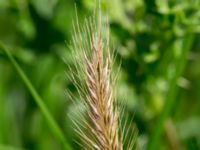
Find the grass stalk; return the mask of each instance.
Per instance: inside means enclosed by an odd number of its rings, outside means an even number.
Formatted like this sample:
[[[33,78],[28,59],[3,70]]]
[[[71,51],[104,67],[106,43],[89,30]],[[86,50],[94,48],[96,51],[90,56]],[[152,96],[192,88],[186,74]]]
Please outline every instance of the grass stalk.
[[[120,117],[122,114],[120,106],[116,105],[115,89],[115,85],[116,77],[113,73],[114,50],[110,49],[109,35],[110,33],[109,29],[108,18],[104,18],[104,21],[100,9],[100,5],[96,4],[98,8],[94,10],[93,16],[86,18],[84,24],[80,25],[77,19],[74,25],[74,30],[70,49],[72,50],[72,56],[75,60],[71,78],[72,81],[76,87],[79,94],[79,97],[84,105],[84,110],[86,110],[86,118],[81,113],[80,117],[82,118],[81,123],[75,120],[74,119],[75,128],[77,133],[81,138],[82,145],[84,145],[83,149],[100,150],[122,150],[124,149],[131,150],[135,149],[136,145],[136,139],[137,135],[136,130],[132,130],[134,125],[130,123],[129,125],[125,126],[120,124],[121,118]]]
[[[181,56],[178,61],[176,65],[176,71],[173,77],[170,81],[169,85],[170,85],[168,93],[167,92],[165,103],[162,111],[158,119],[152,132],[150,136],[148,145],[147,146],[147,150],[155,150],[160,142],[160,137],[163,131],[164,126],[165,122],[168,118],[175,103],[176,96],[178,91],[177,82],[178,79],[182,74],[184,70],[187,60],[188,53],[191,48],[194,37],[193,35],[188,35],[190,36],[184,37],[183,42],[182,52]]]
[[[87,110],[87,114],[90,119],[91,123],[87,122],[85,126],[90,130],[90,134],[95,138],[93,139],[86,134],[81,132],[79,132],[83,139],[84,144],[88,146],[88,148],[92,149],[107,150],[122,150],[122,144],[118,136],[119,129],[118,126],[118,113],[114,109],[114,101],[112,85],[111,80],[111,58],[108,43],[109,41],[108,30],[103,32],[102,27],[108,29],[108,27],[103,25],[101,21],[101,12],[90,21],[85,23],[85,25],[82,29],[77,23],[74,33],[73,49],[78,53],[77,57],[79,57],[78,61],[75,57],[75,60],[81,68],[83,68],[82,72],[77,68],[77,74],[80,75],[80,79],[82,78],[81,74],[83,74],[85,79],[85,87],[81,86],[80,87],[85,89],[85,92],[81,94],[83,99],[85,99],[84,103],[86,104]],[[88,39],[83,39],[85,35]],[[79,43],[80,45],[76,44]]]
[[[66,139],[63,133],[58,125],[50,113],[48,109],[40,96],[28,78],[22,69],[16,61],[8,49],[0,42],[0,49],[4,51],[8,57],[10,61],[13,65],[16,70],[25,84],[29,91],[33,97],[35,101],[39,107],[47,122],[55,137],[64,145],[65,149],[70,150],[71,150],[71,148]]]
[[[178,138],[176,129],[174,124],[171,118],[170,118],[166,120],[164,127],[164,131],[167,143],[168,143],[170,150],[183,150],[183,146],[181,144],[180,140]]]

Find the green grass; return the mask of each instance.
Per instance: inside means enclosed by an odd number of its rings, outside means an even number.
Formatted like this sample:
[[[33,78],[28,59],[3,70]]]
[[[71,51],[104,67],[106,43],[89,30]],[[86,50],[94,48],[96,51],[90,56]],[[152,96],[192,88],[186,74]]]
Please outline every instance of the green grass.
[[[60,128],[54,119],[43,101],[41,97],[33,86],[28,78],[22,69],[16,61],[8,49],[0,42],[0,49],[5,52],[5,53],[8,57],[10,61],[13,65],[16,70],[24,83],[29,91],[33,97],[35,101],[40,109],[46,120],[50,128],[54,135],[63,145],[66,150],[71,150],[71,148],[69,144],[68,144],[66,139],[65,136]]]
[[[181,54],[179,59],[177,60],[176,69],[175,73],[170,81],[169,85],[169,90],[166,96],[165,103],[163,107],[163,109],[157,120],[157,121],[149,139],[149,144],[148,142],[147,150],[154,150],[158,148],[160,141],[165,122],[170,116],[170,114],[173,108],[175,103],[178,90],[177,83],[177,82],[179,78],[183,73],[185,66],[187,62],[187,59],[189,51],[191,48],[194,38],[193,34],[189,36],[187,36],[182,39],[183,47],[179,47],[182,53]]]

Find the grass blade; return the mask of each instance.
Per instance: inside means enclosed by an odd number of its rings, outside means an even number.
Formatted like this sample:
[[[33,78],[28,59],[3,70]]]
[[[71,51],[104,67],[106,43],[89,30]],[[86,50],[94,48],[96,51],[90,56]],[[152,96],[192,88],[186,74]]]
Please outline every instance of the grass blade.
[[[171,80],[169,86],[170,84],[170,87],[168,92],[166,96],[166,102],[160,115],[156,123],[151,135],[149,139],[149,142],[147,146],[147,150],[155,150],[160,142],[160,137],[162,133],[164,124],[167,119],[169,116],[174,105],[174,104],[178,89],[177,85],[177,81],[178,79],[182,74],[187,61],[186,61],[188,54],[189,51],[192,45],[193,39],[194,39],[193,35],[189,35],[191,36],[184,37],[183,41],[182,54],[180,58],[177,63],[176,68],[177,66],[175,74]]]
[[[34,88],[32,84],[24,72],[14,58],[7,48],[0,42],[0,49],[4,51],[13,65],[20,76],[28,89],[33,97],[35,101],[39,107],[42,113],[46,119],[54,135],[64,146],[66,150],[71,150],[71,148],[69,144],[68,144],[66,139],[64,135],[56,122],[50,113],[48,109],[40,96],[37,92],[35,88]]]

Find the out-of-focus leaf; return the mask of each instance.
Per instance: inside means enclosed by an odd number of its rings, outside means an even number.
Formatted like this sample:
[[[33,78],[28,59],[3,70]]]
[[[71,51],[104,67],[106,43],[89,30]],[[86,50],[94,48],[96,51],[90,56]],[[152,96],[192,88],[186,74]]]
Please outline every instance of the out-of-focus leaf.
[[[20,31],[24,34],[26,38],[31,39],[33,39],[35,37],[36,31],[32,21],[31,20],[28,16],[24,15],[25,16],[20,16],[20,18],[18,26],[19,31]],[[23,14],[25,13],[24,11]]]
[[[55,8],[58,1],[59,0],[31,0],[31,2],[40,16],[45,18],[47,19],[51,19],[53,17],[54,11]]]
[[[182,140],[184,140],[192,137],[196,137],[200,138],[200,129],[199,131],[200,123],[200,118],[198,117],[190,117],[192,118],[188,118],[187,120],[182,121],[178,123],[177,123],[176,127],[177,125],[177,130],[179,135]]]
[[[168,14],[170,10],[169,7],[169,6],[168,2],[169,4],[168,0],[164,0],[160,1],[161,0],[156,0],[156,4],[158,8],[158,11],[163,14]]]
[[[55,27],[65,35],[66,35],[66,37],[70,35],[71,34],[71,30],[68,29],[72,29],[72,24],[73,14],[75,14],[75,3],[71,3],[71,1],[60,0],[57,5],[55,10],[55,14],[53,18],[52,17],[52,22]]]
[[[9,5],[9,1],[7,0],[1,0],[0,3],[0,8],[2,9],[3,8],[7,8]],[[0,11],[1,13],[1,9]]]
[[[3,150],[26,150],[26,149],[14,147],[15,146],[5,145],[1,145],[0,143],[0,149]]]

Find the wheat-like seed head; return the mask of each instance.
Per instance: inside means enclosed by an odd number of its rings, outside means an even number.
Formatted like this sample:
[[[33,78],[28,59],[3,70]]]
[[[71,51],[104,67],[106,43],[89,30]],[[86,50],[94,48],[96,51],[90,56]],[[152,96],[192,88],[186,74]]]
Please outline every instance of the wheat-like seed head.
[[[113,97],[112,88],[110,82],[110,61],[107,55],[104,60],[103,55],[103,45],[102,40],[100,35],[95,36],[97,37],[92,36],[92,45],[93,55],[91,59],[86,57],[85,55],[85,59],[87,64],[87,69],[86,73],[87,77],[87,82],[86,80],[89,95],[88,95],[87,99],[87,103],[89,107],[89,109],[88,114],[92,122],[93,126],[93,131],[98,143],[99,148],[102,150],[120,150],[122,149],[122,145],[119,141],[118,136],[118,114],[114,112],[113,103]]]
[[[126,133],[125,129],[120,129],[121,127],[119,124],[119,109],[115,105],[115,101],[113,85],[112,70],[112,60],[113,56],[111,51],[109,47],[109,31],[108,20],[102,17],[101,14],[100,9],[97,9],[97,12],[94,13],[94,16],[85,20],[84,24],[81,28],[77,20],[74,25],[74,34],[71,46],[73,52],[74,60],[76,61],[75,65],[75,69],[71,69],[73,73],[71,78],[78,90],[80,97],[83,101],[89,120],[85,119],[83,121],[80,125],[75,120],[74,122],[76,126],[77,132],[83,140],[82,141],[87,147],[87,149],[108,150],[123,150],[123,144],[124,136],[120,134]],[[126,149],[132,149],[133,142],[129,142],[130,146]],[[82,114],[78,114],[84,118],[87,118]],[[89,133],[84,131],[84,129],[88,129]],[[124,133],[119,134],[120,132]]]

